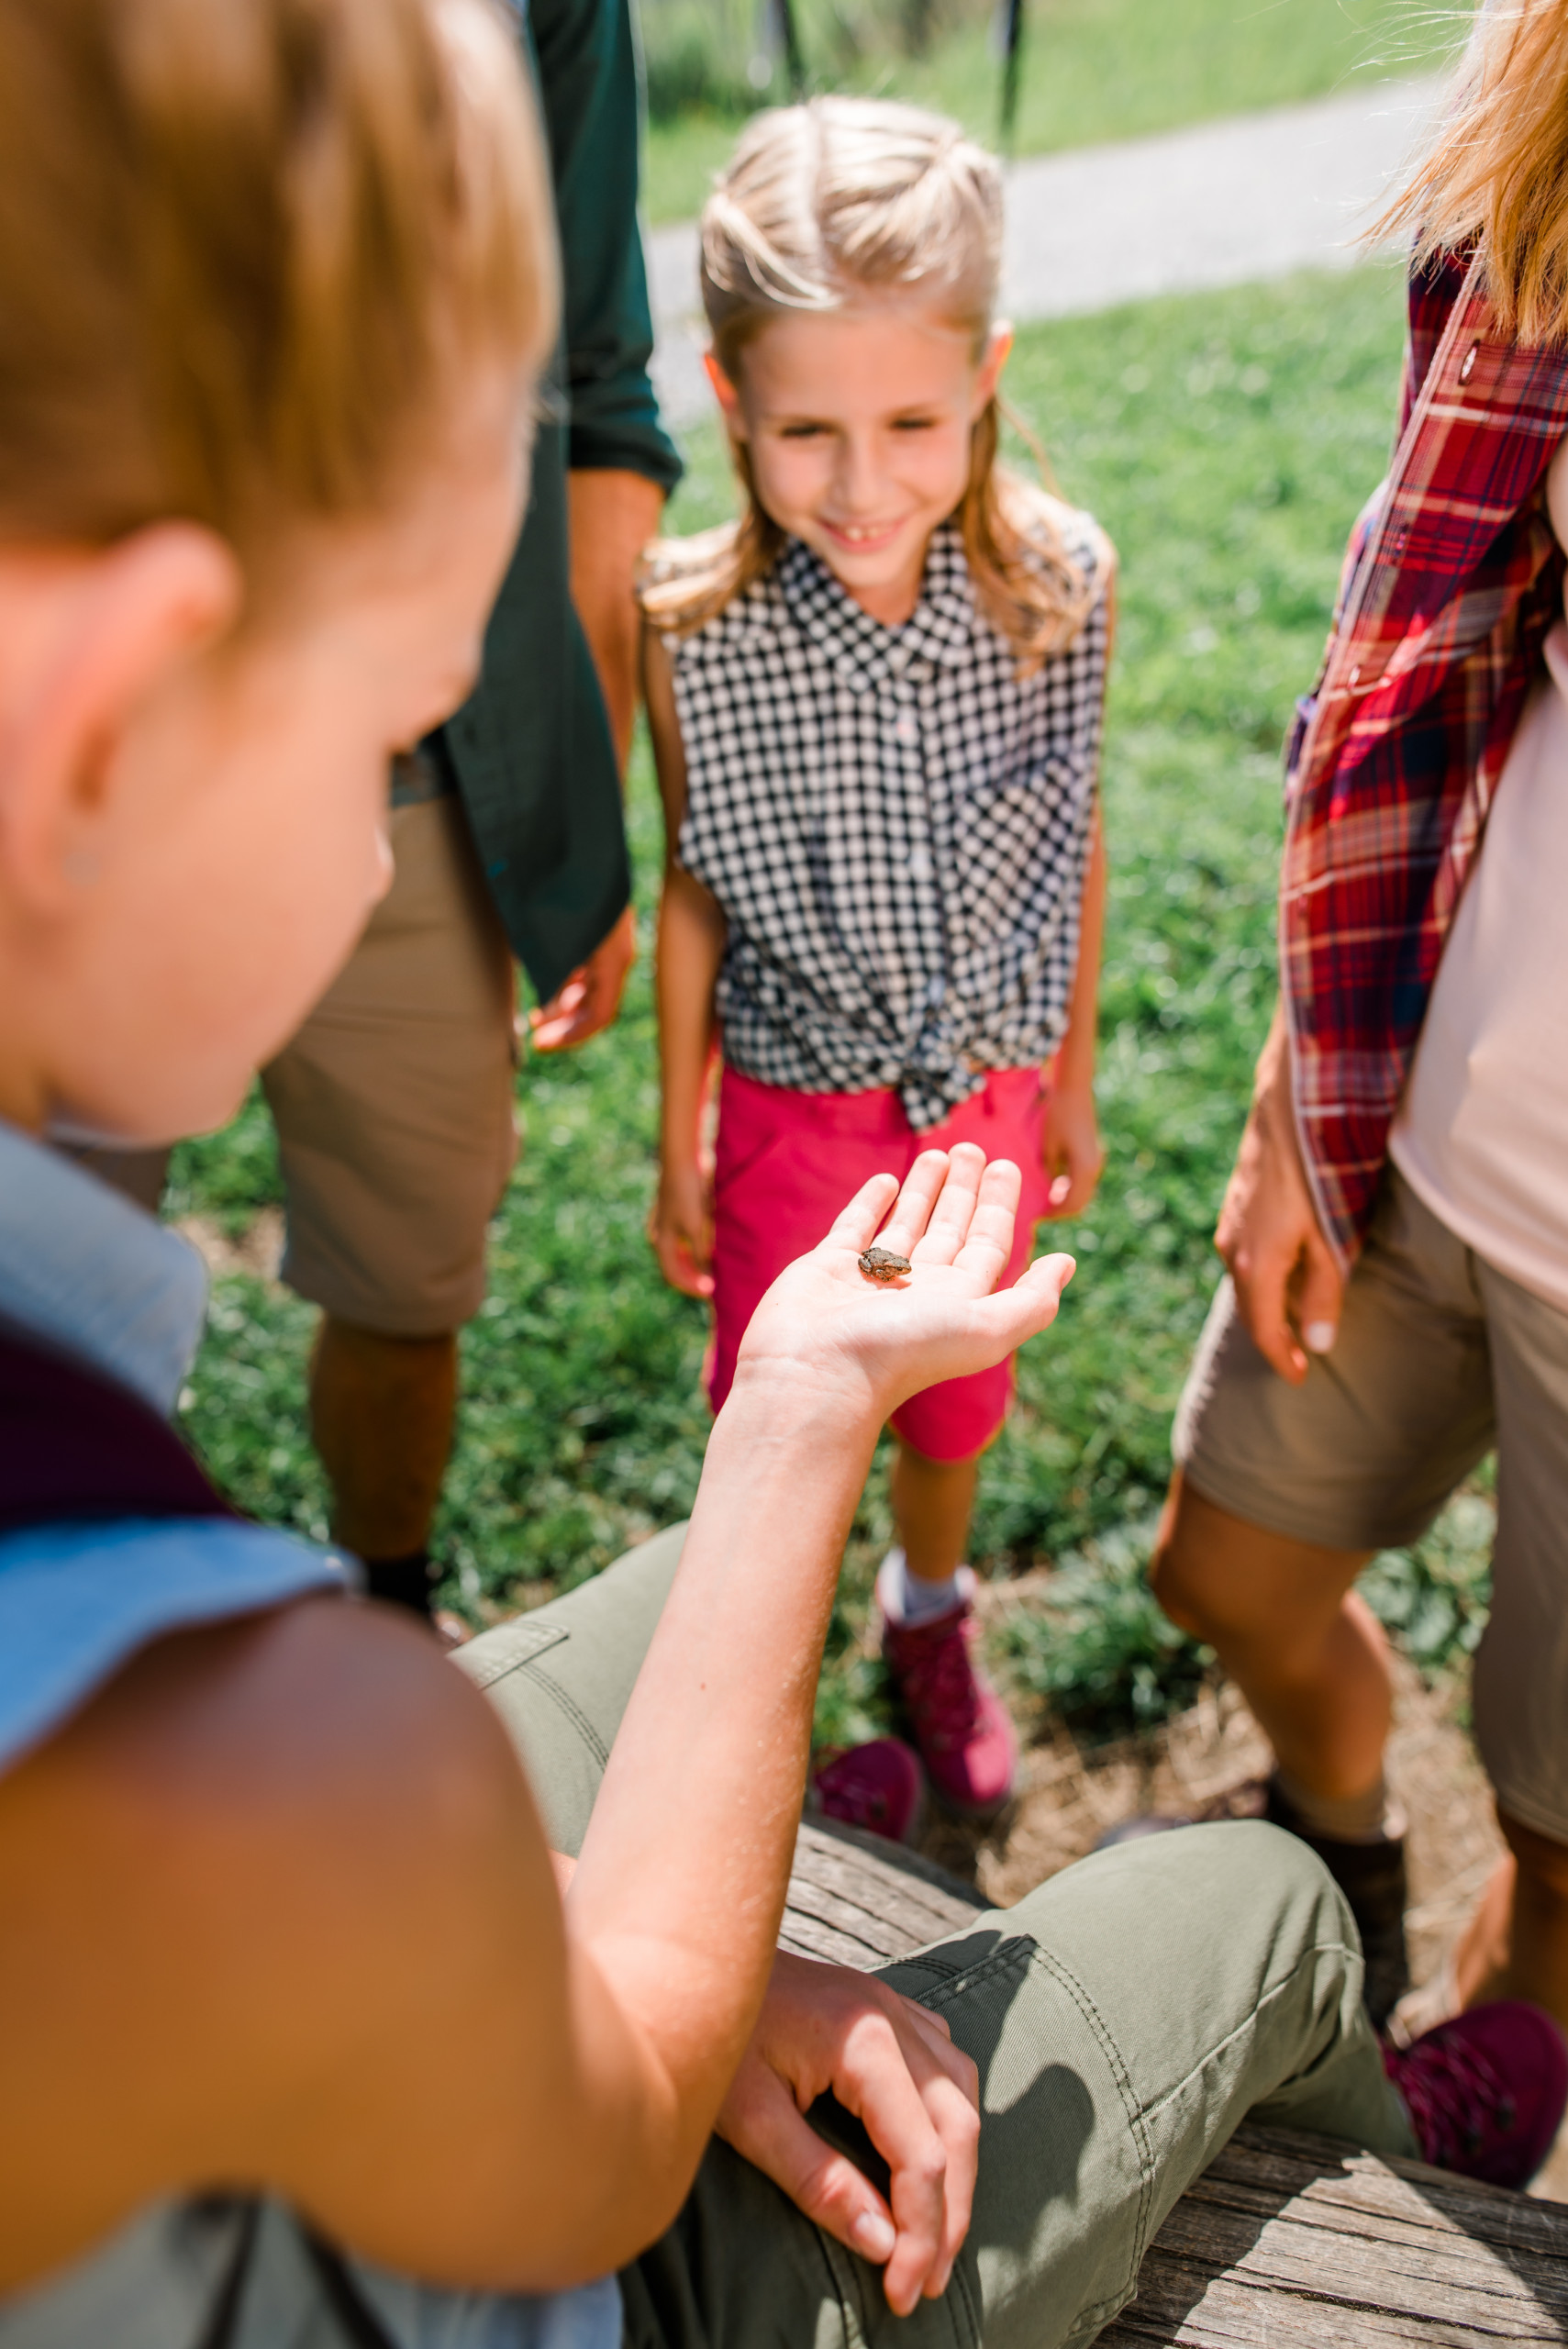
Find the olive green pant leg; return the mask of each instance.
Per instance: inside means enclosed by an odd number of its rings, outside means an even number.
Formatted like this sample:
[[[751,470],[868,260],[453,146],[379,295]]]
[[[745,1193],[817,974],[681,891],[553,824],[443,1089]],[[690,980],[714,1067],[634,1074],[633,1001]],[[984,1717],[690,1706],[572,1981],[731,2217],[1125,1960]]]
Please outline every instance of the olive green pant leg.
[[[1361,1999],[1362,1965],[1354,1928],[1328,1874],[1302,1843],[1256,1821],[1202,1827],[1126,1844],[1066,1870],[1018,1904],[882,1973],[941,2015],[979,2067],[984,2121],[973,2222],[947,2294],[900,2321],[888,2315],[878,2273],[810,2226],[777,2190],[722,2145],[712,2146],[680,2221],[622,2279],[629,2349],[1070,2349],[1090,2341],[1134,2292],[1140,2258],[1167,2211],[1247,2115],[1343,2137],[1388,2154],[1415,2151],[1403,2109],[1388,2086]],[[854,2153],[854,2123],[833,2129]]]
[[[563,1597],[473,1640],[454,1653],[453,1660],[486,1694],[501,1716],[524,1763],[553,1850],[577,1856],[610,1749],[673,1580],[687,1529],[683,1522],[658,1534]]]

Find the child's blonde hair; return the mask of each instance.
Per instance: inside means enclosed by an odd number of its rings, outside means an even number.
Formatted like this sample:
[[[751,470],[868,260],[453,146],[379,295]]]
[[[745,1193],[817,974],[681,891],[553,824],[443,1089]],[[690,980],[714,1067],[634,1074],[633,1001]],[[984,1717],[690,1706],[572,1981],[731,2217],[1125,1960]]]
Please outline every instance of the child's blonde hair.
[[[1568,0],[1482,0],[1441,126],[1430,150],[1371,232],[1414,231],[1417,262],[1476,244],[1482,255],[1487,290],[1504,330],[1526,344],[1555,341],[1568,333]]]
[[[512,26],[493,0],[0,0],[0,535],[104,542],[163,516],[212,526],[251,558],[298,519],[368,512],[392,494],[475,362],[538,359],[556,306],[548,190]]]
[[[757,116],[746,128],[701,217],[701,283],[716,360],[735,382],[748,340],[773,317],[841,310],[862,292],[916,294],[973,336],[978,354],[994,323],[1001,264],[1003,202],[999,164],[947,119],[898,103],[826,96]],[[998,466],[998,403],[993,398],[973,429],[968,483],[957,516],[979,605],[1028,671],[1071,639],[1084,624],[1095,590],[1064,550],[1054,503]],[[640,596],[654,626],[678,636],[701,627],[773,566],[784,536],[758,501],[744,444],[731,448],[746,499],[740,522],[691,540],[658,541],[646,562]]]

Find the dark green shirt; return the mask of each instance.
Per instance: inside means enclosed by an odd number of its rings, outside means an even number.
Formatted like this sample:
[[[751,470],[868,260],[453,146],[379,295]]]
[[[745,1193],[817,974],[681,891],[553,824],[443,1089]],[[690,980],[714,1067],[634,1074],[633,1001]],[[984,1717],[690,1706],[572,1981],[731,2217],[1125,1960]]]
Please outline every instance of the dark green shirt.
[[[661,423],[647,370],[653,337],[637,213],[639,93],[629,0],[529,0],[526,20],[550,150],[562,259],[563,328],[544,395],[550,414],[535,437],[529,507],[487,629],[480,686],[438,737],[474,832],[484,869],[513,947],[540,998],[547,999],[608,933],[628,901],[629,877],[618,780],[609,728],[590,652],[568,596],[567,469],[632,470],[670,489],[680,476],[680,459]]]

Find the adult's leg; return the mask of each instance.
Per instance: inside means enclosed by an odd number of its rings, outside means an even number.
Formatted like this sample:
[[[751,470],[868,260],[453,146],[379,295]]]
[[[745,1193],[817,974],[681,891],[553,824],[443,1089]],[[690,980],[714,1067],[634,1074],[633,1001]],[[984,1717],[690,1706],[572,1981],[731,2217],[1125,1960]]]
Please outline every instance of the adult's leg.
[[[406,1338],[358,1328],[325,1312],[312,1353],[309,1384],[312,1435],[333,1491],[333,1537],[363,1560],[384,1563],[425,1552],[451,1448],[458,1381],[456,1333]]]
[[[1378,1625],[1351,1586],[1371,1554],[1414,1540],[1492,1442],[1495,1425],[1486,1318],[1473,1256],[1394,1174],[1389,1180],[1369,1241],[1350,1279],[1333,1352],[1313,1360],[1305,1385],[1293,1387],[1273,1372],[1241,1326],[1229,1282],[1220,1285],[1178,1415],[1173,1445],[1179,1465],[1155,1550],[1154,1587],[1173,1619],[1212,1643],[1269,1731],[1289,1780],[1313,1804],[1353,1812],[1378,1787],[1390,1705],[1385,1645]]]
[[[1318,1861],[1295,1840],[1256,1822],[1191,1830],[1106,1852],[1063,1873],[1021,1903],[883,1973],[898,1988],[938,2010],[980,2069],[984,2120],[974,2221],[947,2294],[902,2321],[889,2316],[877,2271],[807,2223],[778,2190],[721,2143],[712,2146],[684,2212],[664,2239],[621,2277],[630,2349],[762,2349],[762,2341],[877,2349],[1062,2349],[1091,2340],[1133,2293],[1141,2255],[1167,2211],[1248,2112],[1401,2154],[1415,2151],[1405,2112],[1387,2085],[1361,1998],[1362,1962],[1343,1901]],[[847,2117],[818,2109],[813,2117],[857,2150]]]
[[[1234,1516],[1196,1491],[1178,1469],[1173,1480],[1156,1543],[1151,1573],[1155,1592],[1171,1620],[1213,1645],[1226,1671],[1242,1689],[1290,1779],[1326,1802],[1351,1809],[1380,1786],[1391,1710],[1386,1636],[1352,1585],[1372,1553],[1296,1541]]]
[[[484,1300],[486,1230],[514,1159],[512,988],[510,955],[455,799],[442,796],[393,809],[395,878],[344,970],[284,1051],[262,1072],[288,1192],[288,1240],[282,1277],[324,1310],[311,1373],[312,1429],[333,1489],[333,1532],[365,1560],[373,1590],[418,1605],[428,1592],[426,1549],[450,1445],[457,1386],[456,1332]]]
[[[575,1857],[579,1852],[612,1744],[673,1577],[687,1528],[683,1522],[653,1537],[573,1591],[467,1643],[451,1659],[488,1695],[525,1765],[552,1850]]]
[[[1469,2006],[1508,1996],[1533,1998],[1568,2025],[1568,1315],[1483,1263],[1479,1274],[1491,1338],[1498,1425],[1498,1528],[1494,1555],[1492,1610],[1473,1669],[1477,1742],[1496,1790],[1499,1820],[1509,1849],[1455,1958],[1460,1991]]]

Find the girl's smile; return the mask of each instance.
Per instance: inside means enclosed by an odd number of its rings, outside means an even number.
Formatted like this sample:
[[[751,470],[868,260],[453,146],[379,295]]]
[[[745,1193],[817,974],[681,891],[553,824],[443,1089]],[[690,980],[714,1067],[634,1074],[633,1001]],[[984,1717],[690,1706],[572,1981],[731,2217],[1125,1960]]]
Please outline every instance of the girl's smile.
[[[927,299],[867,296],[853,309],[770,317],[749,340],[733,384],[710,359],[709,371],[731,434],[746,447],[757,498],[778,526],[810,547],[871,616],[894,626],[908,618],[917,606],[930,535],[958,507],[969,478],[971,429],[991,398],[1011,340],[1006,328],[995,328],[978,362],[971,331],[951,325]]]

